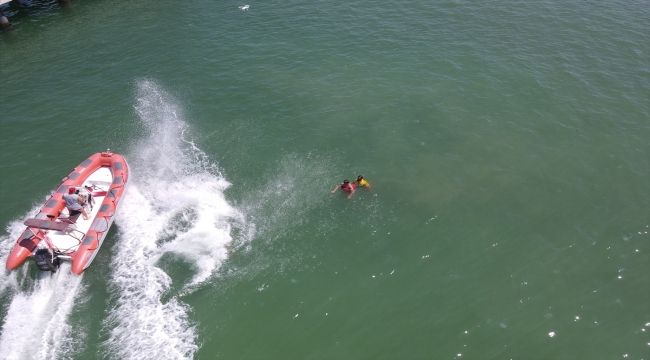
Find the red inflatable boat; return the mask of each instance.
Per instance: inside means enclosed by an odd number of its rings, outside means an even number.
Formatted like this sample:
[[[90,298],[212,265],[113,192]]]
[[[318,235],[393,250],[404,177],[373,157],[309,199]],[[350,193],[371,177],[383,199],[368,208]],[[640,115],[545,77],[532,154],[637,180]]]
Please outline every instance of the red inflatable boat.
[[[94,154],[80,164],[66,177],[36,216],[25,221],[26,229],[18,239],[7,260],[6,267],[11,270],[19,266],[29,257],[33,256],[39,269],[56,271],[59,260],[72,260],[71,271],[75,274],[80,274],[90,265],[97,253],[111,225],[127,186],[129,177],[129,167],[123,156],[108,151]],[[86,199],[84,207],[89,219],[78,214],[71,216],[62,195],[75,193],[84,196]]]

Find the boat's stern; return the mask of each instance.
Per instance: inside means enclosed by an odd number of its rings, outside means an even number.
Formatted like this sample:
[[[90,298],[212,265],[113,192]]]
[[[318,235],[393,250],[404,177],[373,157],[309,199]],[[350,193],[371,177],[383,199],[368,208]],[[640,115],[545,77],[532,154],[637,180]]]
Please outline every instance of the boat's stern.
[[[22,264],[33,252],[43,238],[38,236],[38,231],[27,227],[14,246],[7,259],[6,264],[6,268],[9,270],[13,270]]]

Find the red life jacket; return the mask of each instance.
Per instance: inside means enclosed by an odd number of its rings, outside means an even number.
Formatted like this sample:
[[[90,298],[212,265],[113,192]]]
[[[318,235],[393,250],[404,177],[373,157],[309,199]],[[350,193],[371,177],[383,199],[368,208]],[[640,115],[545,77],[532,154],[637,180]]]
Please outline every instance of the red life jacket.
[[[343,191],[350,192],[357,187],[357,185],[352,183],[347,183],[349,184],[342,184],[341,187]]]

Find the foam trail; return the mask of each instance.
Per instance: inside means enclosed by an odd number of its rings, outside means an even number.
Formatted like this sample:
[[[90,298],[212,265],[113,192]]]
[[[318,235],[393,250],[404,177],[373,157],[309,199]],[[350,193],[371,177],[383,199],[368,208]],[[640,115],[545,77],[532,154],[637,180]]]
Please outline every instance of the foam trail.
[[[194,270],[192,277],[184,286],[184,292],[192,291],[210,278],[227,257],[227,248],[232,240],[231,233],[233,226],[243,226],[243,216],[228,204],[223,193],[229,184],[201,150],[183,138],[187,125],[182,119],[180,109],[175,100],[153,81],[140,81],[138,87],[136,111],[148,132],[148,137],[138,140],[138,144],[128,157],[132,175],[129,186],[116,221],[119,226],[119,239],[116,245],[111,280],[111,292],[116,302],[104,324],[110,336],[105,344],[110,358],[191,358],[198,349],[195,327],[187,317],[190,307],[180,301],[177,293],[164,303],[163,296],[168,295],[173,280],[156,264],[163,254],[172,253],[186,260]]]
[[[8,225],[6,229],[9,235],[0,237],[0,261],[3,265],[5,264],[9,253],[13,247],[21,233],[25,230],[25,226],[19,221],[11,221]],[[26,266],[22,266],[14,271],[8,271],[3,269],[3,271],[0,275],[0,296],[3,296],[18,290],[18,282],[16,272],[23,272],[23,277],[26,270]]]
[[[3,359],[57,359],[68,358],[84,348],[82,335],[72,334],[68,319],[75,305],[86,300],[83,296],[85,288],[82,284],[82,276],[72,275],[69,263],[63,263],[59,271],[51,276],[49,272],[39,273],[35,279],[28,275],[28,265],[23,265],[13,271],[4,271],[0,276],[0,297],[10,299],[6,305],[6,312],[0,333],[0,354]],[[8,235],[0,238],[0,262],[5,263],[9,252],[25,227],[20,221],[12,221],[7,227]],[[33,208],[30,213],[37,213],[40,206]],[[29,217],[26,213],[23,218]]]

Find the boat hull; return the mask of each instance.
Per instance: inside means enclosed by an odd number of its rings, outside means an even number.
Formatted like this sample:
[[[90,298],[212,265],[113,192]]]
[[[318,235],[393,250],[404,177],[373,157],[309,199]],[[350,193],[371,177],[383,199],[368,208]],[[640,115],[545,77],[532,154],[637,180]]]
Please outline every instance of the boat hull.
[[[42,220],[49,220],[53,223],[59,224],[63,218],[60,218],[65,209],[65,201],[62,196],[67,193],[70,187],[81,187],[89,177],[99,171],[110,171],[111,178],[110,185],[99,194],[103,199],[97,211],[94,211],[91,218],[83,221],[89,222],[89,228],[84,233],[77,247],[64,255],[72,259],[71,272],[75,274],[81,274],[90,264],[96,255],[111,225],[127,186],[129,177],[129,167],[123,156],[107,152],[94,154],[80,164],[65,178],[54,193],[46,202],[35,219]],[[28,226],[17,241],[7,259],[6,268],[10,270],[15,269],[31,256],[40,243],[44,241],[52,248],[48,233],[52,231],[43,227]]]

